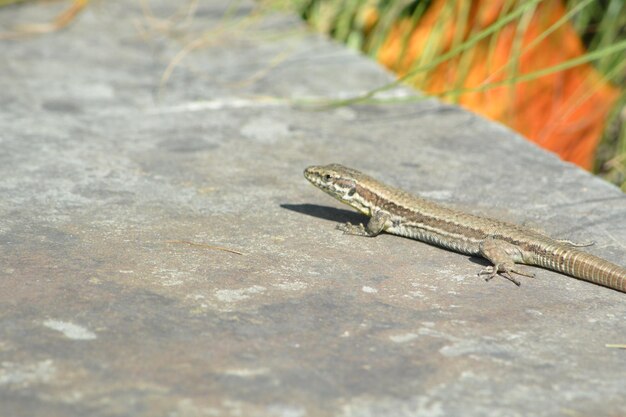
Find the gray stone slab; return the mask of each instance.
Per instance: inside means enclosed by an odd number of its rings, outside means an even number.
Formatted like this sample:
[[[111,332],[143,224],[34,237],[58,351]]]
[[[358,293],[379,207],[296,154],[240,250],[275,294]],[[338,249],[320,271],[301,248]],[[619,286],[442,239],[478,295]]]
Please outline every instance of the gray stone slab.
[[[309,185],[301,175],[306,165],[339,162],[361,169],[392,184],[449,205],[543,229],[555,236],[598,243],[588,251],[626,265],[626,199],[619,190],[535,147],[508,130],[455,107],[428,100],[414,104],[354,106],[315,112],[288,99],[347,96],[370,89],[392,79],[372,62],[307,31],[295,17],[268,13],[249,21],[250,3],[224,20],[226,1],[201,1],[191,29],[168,35],[138,32],[136,22],[146,23],[135,2],[94,2],[67,31],[2,43],[0,89],[0,402],[2,416],[492,416],[625,415],[626,352],[604,345],[626,342],[626,295],[544,270],[518,288],[503,279],[486,283],[475,275],[483,261],[386,234],[373,240],[341,235],[334,223],[361,218]],[[5,30],[18,22],[43,21],[61,6],[35,3],[0,10],[0,23]],[[195,31],[205,31],[211,42],[187,55],[160,91],[159,85],[164,69]],[[151,2],[155,16],[168,17],[175,2]],[[241,255],[202,245],[212,245],[239,251]]]

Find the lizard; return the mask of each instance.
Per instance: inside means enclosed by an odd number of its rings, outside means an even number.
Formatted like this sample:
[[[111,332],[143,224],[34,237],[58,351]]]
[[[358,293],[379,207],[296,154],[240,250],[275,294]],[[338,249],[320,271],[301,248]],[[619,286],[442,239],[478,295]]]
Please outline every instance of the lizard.
[[[518,264],[538,266],[626,293],[626,269],[601,258],[578,249],[579,245],[569,241],[554,239],[536,230],[499,220],[466,213],[414,195],[381,182],[357,170],[338,164],[321,166],[310,166],[304,170],[304,177],[315,186],[335,198],[369,217],[367,225],[346,223],[336,226],[346,234],[373,237],[384,232],[421,241],[467,255],[483,257],[493,264],[477,273],[488,281],[499,275],[520,286],[520,282],[514,275],[531,277],[535,275],[520,268]]]

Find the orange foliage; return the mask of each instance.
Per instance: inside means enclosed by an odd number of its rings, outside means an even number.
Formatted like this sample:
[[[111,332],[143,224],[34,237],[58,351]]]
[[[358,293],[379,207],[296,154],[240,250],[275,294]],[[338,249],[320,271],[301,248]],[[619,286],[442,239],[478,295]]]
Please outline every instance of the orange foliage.
[[[460,93],[456,98],[461,105],[492,119],[502,122],[541,146],[558,154],[563,158],[587,169],[591,168],[595,149],[603,130],[606,118],[618,95],[617,90],[604,81],[591,65],[585,64],[528,81],[514,83],[477,92]],[[561,0],[544,0],[532,11],[523,27],[519,20],[510,23],[464,52],[418,76],[411,81],[419,88],[434,95],[457,89],[468,89],[480,87],[544,69],[583,55],[586,51],[570,23],[563,24],[540,41],[536,40],[564,15],[565,9]],[[408,19],[396,22],[380,50],[378,60],[401,76],[413,69],[428,64],[426,55],[435,48],[434,57],[443,54],[495,22],[503,12],[504,5],[514,3],[509,0],[435,0],[416,26]],[[468,8],[467,16],[462,14],[463,6]]]
[[[70,7],[54,18],[53,22],[41,23],[34,23],[22,25],[18,27],[13,31],[0,33],[0,39],[15,39],[27,36],[46,34],[60,30],[68,26],[87,5],[90,0],[74,0],[72,5]]]

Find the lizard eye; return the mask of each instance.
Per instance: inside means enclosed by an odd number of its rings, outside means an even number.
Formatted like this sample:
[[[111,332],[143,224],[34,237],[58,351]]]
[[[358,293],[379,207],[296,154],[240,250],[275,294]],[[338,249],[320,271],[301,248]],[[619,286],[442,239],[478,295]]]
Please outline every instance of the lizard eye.
[[[330,181],[331,179],[331,175],[329,174],[325,174],[323,177],[325,181]]]

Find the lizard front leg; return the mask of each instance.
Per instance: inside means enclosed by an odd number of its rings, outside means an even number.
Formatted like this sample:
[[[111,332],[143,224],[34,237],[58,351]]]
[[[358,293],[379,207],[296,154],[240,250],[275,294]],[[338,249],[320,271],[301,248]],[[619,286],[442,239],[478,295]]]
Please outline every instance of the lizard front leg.
[[[344,224],[337,225],[337,229],[341,230],[346,234],[370,237],[375,237],[386,229],[390,223],[390,216],[388,213],[378,210],[373,213],[365,227],[361,222],[359,225],[355,225],[348,222]]]
[[[480,271],[478,275],[489,275],[484,279],[488,281],[499,274],[519,286],[521,285],[520,281],[513,277],[511,274],[515,274],[528,277],[534,277],[534,274],[525,272],[516,268],[516,262],[522,262],[523,260],[520,249],[516,246],[508,242],[491,237],[489,237],[481,242],[479,246],[480,255],[493,263],[493,266],[485,268],[484,270]]]

